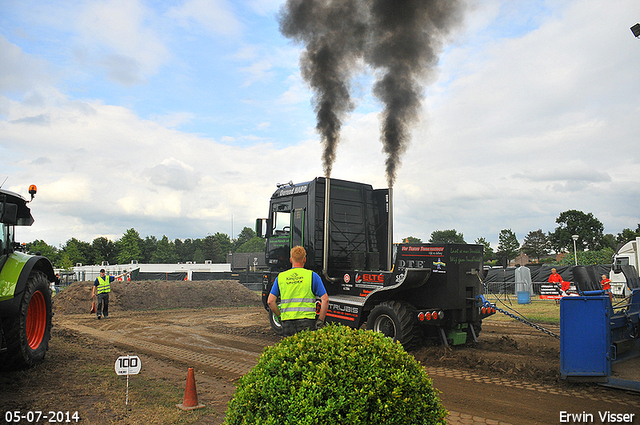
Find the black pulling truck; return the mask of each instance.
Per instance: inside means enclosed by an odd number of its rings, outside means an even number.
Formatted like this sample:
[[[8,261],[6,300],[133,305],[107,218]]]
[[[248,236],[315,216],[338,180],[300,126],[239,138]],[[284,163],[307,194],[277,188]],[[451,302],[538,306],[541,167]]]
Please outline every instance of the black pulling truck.
[[[381,332],[408,347],[414,346],[424,337],[453,346],[477,339],[482,320],[496,311],[481,299],[482,287],[481,281],[483,246],[468,244],[392,244],[392,191],[388,189],[373,189],[371,185],[341,180],[319,177],[310,182],[280,185],[271,197],[268,218],[256,220],[257,235],[266,237],[265,257],[269,270],[263,277],[263,303],[268,312],[272,328],[280,334],[282,328],[267,306],[267,298],[277,274],[290,268],[290,249],[299,244],[307,250],[306,268],[314,271],[322,277],[330,299],[327,320],[358,328],[366,323],[367,328]]]

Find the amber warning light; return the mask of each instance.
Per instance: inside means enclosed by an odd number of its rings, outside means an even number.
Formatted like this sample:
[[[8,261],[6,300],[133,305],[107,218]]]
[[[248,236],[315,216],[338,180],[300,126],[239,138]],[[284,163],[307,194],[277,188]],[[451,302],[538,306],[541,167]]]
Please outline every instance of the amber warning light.
[[[29,190],[28,191],[31,196],[31,199],[32,201],[37,192],[37,188],[35,184],[34,186],[33,184],[29,186]]]

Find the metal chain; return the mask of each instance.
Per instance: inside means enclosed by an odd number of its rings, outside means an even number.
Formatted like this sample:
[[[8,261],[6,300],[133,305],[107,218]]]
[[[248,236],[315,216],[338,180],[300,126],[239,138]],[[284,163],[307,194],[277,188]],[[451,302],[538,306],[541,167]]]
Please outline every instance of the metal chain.
[[[532,327],[543,332],[544,333],[557,339],[560,339],[560,335],[558,335],[547,329],[535,323],[529,321],[507,311],[495,306],[496,311],[500,312],[514,319]]]
[[[485,306],[495,308],[499,312],[504,314],[514,319],[532,327],[543,332],[544,333],[557,339],[560,339],[560,335],[556,334],[553,332],[535,323],[529,321],[523,318],[498,307],[485,300]],[[476,274],[486,293],[488,292],[487,286],[482,279],[479,273],[477,271]]]

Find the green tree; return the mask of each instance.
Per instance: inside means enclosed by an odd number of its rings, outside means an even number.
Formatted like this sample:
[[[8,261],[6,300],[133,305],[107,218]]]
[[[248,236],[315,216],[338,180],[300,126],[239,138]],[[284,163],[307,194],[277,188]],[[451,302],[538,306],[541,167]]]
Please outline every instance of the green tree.
[[[222,263],[226,262],[226,254],[231,251],[232,247],[231,241],[228,235],[217,232],[215,235],[209,235],[204,238],[203,243],[203,252],[206,260],[210,260],[214,263]]]
[[[437,230],[432,232],[428,243],[436,243],[440,244],[447,243],[465,243],[464,238],[462,233],[458,233],[454,228],[450,230]]]
[[[142,255],[141,261],[144,263],[152,263],[152,259],[157,249],[158,242],[155,236],[146,236],[144,240],[141,240],[140,246],[141,252],[141,257]]]
[[[573,210],[569,210],[560,214],[556,221],[558,224],[554,232],[549,234],[551,245],[556,252],[569,251],[573,250],[573,242],[572,235],[578,235],[578,239],[576,242],[576,248],[581,251],[586,249],[591,250],[598,250],[602,248],[604,225],[591,213],[587,214],[581,211]]]
[[[631,230],[630,228],[626,228],[621,231],[623,232],[618,233],[617,238],[616,236],[616,241],[619,245],[621,243],[623,244],[635,239],[636,237],[640,237],[640,224],[638,224],[638,226],[635,231]]]
[[[185,263],[183,262],[195,261],[194,256],[196,250],[196,246],[193,240],[188,238],[183,241],[177,238],[174,242],[177,257],[177,261]]]
[[[217,232],[213,235],[213,239],[217,245],[217,250],[212,257],[212,261],[215,263],[224,263],[228,260],[226,260],[227,253],[231,252],[233,247],[230,237],[226,234]]]
[[[151,262],[157,264],[171,264],[177,262],[177,256],[174,243],[170,241],[166,235],[163,235],[162,239],[159,240],[157,244],[157,248],[154,254],[152,255]]]
[[[239,234],[237,239],[233,243],[233,248],[234,252],[238,250],[241,246],[248,242],[256,236],[256,234],[254,230],[248,227],[244,227]]]
[[[193,259],[188,261],[193,261],[197,263],[204,263],[206,259],[205,254],[203,248],[199,247],[197,247],[194,251],[193,258],[192,256]]]
[[[43,256],[47,257],[56,267],[60,256],[56,248],[47,244],[44,240],[36,240],[26,244],[26,248],[27,252],[34,254],[39,252]]]
[[[75,265],[71,260],[68,254],[64,252],[59,255],[59,259],[57,264],[55,265],[58,267],[63,269],[68,270],[72,269]]]
[[[609,248],[615,251],[617,244],[616,237],[612,234],[605,234],[603,237],[603,243],[602,241],[603,248]]]
[[[578,265],[606,265],[611,263],[614,252],[615,251],[608,247],[601,250],[585,251],[578,251],[577,253]],[[575,265],[574,252],[572,250],[563,257],[559,265]]]
[[[185,240],[179,252],[179,256],[181,256],[184,260],[182,261],[196,261],[196,254],[198,247],[196,240],[192,239],[185,239]]]
[[[422,243],[422,239],[411,236],[407,236],[409,237],[403,238],[403,243]]]
[[[256,236],[239,247],[236,252],[242,253],[259,252],[264,252],[266,243],[265,239]]]
[[[86,242],[81,241],[75,238],[72,238],[67,241],[65,245],[61,250],[68,255],[69,259],[74,265],[80,263],[84,265],[96,264],[94,258],[93,250],[90,244]]]
[[[520,245],[518,241],[515,233],[510,229],[502,229],[499,234],[499,241],[497,254],[499,257],[503,257],[507,259],[507,263],[514,259],[518,254],[520,249]]]
[[[92,242],[92,246],[96,261],[97,264],[105,261],[111,264],[117,263],[117,258],[116,247],[115,243],[111,241],[105,237],[96,237]]]
[[[483,245],[484,247],[484,252],[483,257],[485,261],[492,260],[495,256],[495,254],[490,244],[484,237],[480,237],[475,240],[475,244]]]
[[[550,249],[550,245],[549,240],[547,236],[541,229],[536,230],[538,231],[530,231],[524,239],[521,249],[526,254],[530,257],[535,259],[539,261],[543,257],[549,255]]]
[[[118,252],[117,260],[119,264],[127,264],[134,260],[137,261],[142,261],[142,253],[141,246],[143,242],[138,232],[133,228],[126,231],[121,239],[117,242]]]

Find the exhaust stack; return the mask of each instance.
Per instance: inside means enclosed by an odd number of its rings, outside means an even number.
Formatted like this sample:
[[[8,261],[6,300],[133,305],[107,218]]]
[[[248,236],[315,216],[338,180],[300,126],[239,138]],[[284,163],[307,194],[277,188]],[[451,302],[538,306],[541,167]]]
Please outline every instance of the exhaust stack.
[[[329,219],[330,189],[330,178],[325,176],[324,220],[323,227],[323,265],[322,269],[323,275],[326,279],[334,283],[337,279],[329,276],[328,271],[329,243]]]
[[[393,262],[393,189],[391,186],[389,189],[387,208],[388,208],[388,231],[387,254],[387,267],[388,271],[392,271],[393,267],[392,260]]]

